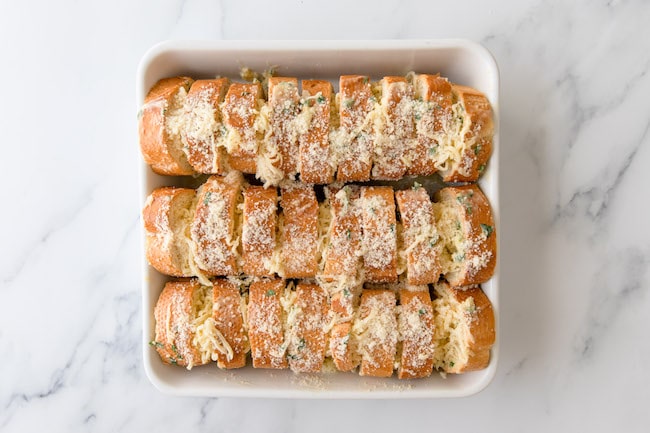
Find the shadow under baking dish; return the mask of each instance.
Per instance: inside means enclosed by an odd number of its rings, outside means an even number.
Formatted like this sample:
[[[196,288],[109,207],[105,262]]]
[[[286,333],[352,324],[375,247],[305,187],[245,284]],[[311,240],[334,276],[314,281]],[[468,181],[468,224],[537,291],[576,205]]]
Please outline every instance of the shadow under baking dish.
[[[480,45],[467,40],[419,40],[415,41],[205,41],[165,42],[152,47],[140,61],[137,79],[137,106],[141,106],[148,90],[161,78],[185,74],[194,78],[208,78],[220,75],[237,79],[241,67],[246,66],[259,71],[275,65],[279,75],[331,80],[337,90],[338,77],[343,74],[363,74],[379,80],[384,75],[403,75],[411,71],[422,73],[439,73],[456,83],[473,87],[483,92],[491,102],[494,113],[495,131],[492,156],[479,185],[491,203],[496,227],[497,247],[499,252],[499,190],[498,186],[499,140],[499,81],[497,65],[488,51]],[[250,366],[235,370],[220,370],[214,363],[189,370],[164,364],[148,343],[154,334],[153,308],[167,278],[156,271],[144,259],[144,231],[142,235],[143,279],[143,358],[147,376],[158,389],[169,394],[192,396],[211,396],[301,398],[425,398],[468,396],[479,392],[487,386],[495,375],[499,348],[499,304],[498,293],[499,259],[493,278],[481,286],[493,305],[497,338],[491,352],[491,362],[485,370],[444,377],[434,373],[430,378],[410,380],[362,377],[355,373],[296,374],[288,370],[258,370]],[[143,162],[141,166],[141,204],[154,188],[173,185],[185,185],[193,179],[157,175]]]

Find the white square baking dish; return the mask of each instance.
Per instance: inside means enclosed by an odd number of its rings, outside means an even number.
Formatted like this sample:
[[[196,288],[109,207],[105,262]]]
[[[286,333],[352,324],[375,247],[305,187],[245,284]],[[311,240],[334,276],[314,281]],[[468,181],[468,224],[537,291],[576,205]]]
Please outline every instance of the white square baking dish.
[[[245,66],[260,71],[272,66],[278,66],[278,74],[308,78],[330,79],[336,85],[340,74],[366,74],[378,80],[385,75],[403,75],[410,71],[425,73],[440,73],[454,82],[476,88],[485,93],[494,108],[495,131],[493,156],[479,183],[492,205],[497,231],[497,248],[499,248],[499,190],[498,186],[499,144],[499,77],[495,60],[485,48],[473,42],[464,40],[433,40],[393,41],[235,41],[165,42],[152,47],[141,60],[137,74],[137,105],[141,106],[147,92],[158,79],[178,75],[186,75],[196,78],[213,77],[217,75],[238,78],[240,67]],[[158,355],[147,343],[153,338],[153,307],[167,278],[156,271],[145,262],[144,246],[142,250],[143,264],[143,358],[147,376],[159,390],[173,395],[224,397],[329,398],[426,398],[467,396],[482,391],[495,375],[499,350],[499,264],[492,279],[481,286],[494,306],[497,336],[488,368],[481,371],[443,377],[434,373],[430,378],[406,381],[395,378],[385,379],[364,377],[349,373],[337,373],[313,375],[298,375],[288,371],[256,370],[249,366],[239,370],[221,371],[215,364],[195,368],[191,371],[178,367],[163,364]],[[158,175],[141,162],[141,204],[152,190],[161,186],[183,184],[183,179]]]

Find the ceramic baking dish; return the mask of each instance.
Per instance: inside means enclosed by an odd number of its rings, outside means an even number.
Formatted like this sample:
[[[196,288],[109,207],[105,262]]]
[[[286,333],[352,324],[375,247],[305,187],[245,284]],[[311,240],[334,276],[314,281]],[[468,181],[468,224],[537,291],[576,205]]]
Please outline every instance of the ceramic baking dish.
[[[165,42],[152,47],[141,60],[137,74],[137,103],[139,109],[147,92],[159,78],[185,74],[194,78],[207,78],[219,75],[238,79],[240,67],[246,66],[259,71],[275,65],[279,75],[331,80],[337,91],[338,77],[343,74],[366,74],[377,80],[386,75],[403,75],[410,71],[422,73],[440,73],[454,82],[477,88],[486,94],[493,106],[495,119],[494,151],[487,169],[479,183],[492,205],[498,234],[500,230],[498,177],[499,153],[499,80],[497,66],[489,52],[479,44],[464,40],[434,40],[394,41],[233,41]],[[153,338],[153,307],[167,278],[147,265],[143,247],[143,328],[142,341],[144,365],[148,377],[159,390],[170,394],[190,396],[275,397],[284,398],[422,398],[467,396],[478,392],[488,385],[496,371],[499,348],[499,333],[498,264],[493,278],[482,286],[493,305],[497,322],[497,338],[488,369],[444,378],[435,373],[430,378],[405,381],[394,377],[389,379],[364,377],[349,373],[325,373],[317,375],[300,375],[287,371],[256,370],[249,366],[243,369],[224,371],[218,369],[215,363],[190,370],[163,364],[158,355],[147,343]],[[141,204],[152,190],[161,186],[191,184],[191,179],[159,176],[141,162]]]

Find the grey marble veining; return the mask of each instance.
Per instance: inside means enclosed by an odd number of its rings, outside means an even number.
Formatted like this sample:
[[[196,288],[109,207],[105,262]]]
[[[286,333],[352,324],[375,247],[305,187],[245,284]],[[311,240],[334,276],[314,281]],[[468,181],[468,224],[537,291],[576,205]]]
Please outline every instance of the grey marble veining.
[[[180,431],[243,432],[340,431],[368,429],[382,431],[451,428],[455,431],[647,431],[650,420],[650,348],[647,320],[650,303],[650,193],[650,3],[645,1],[560,1],[449,2],[399,1],[265,2],[208,1],[68,2],[4,2],[0,4],[0,82],[4,84],[0,118],[3,151],[0,283],[0,345],[3,349],[3,367],[0,371],[0,431]],[[149,46],[162,39],[257,39],[435,38],[463,37],[482,42],[495,55],[501,72],[501,348],[499,369],[493,383],[476,397],[454,400],[416,401],[304,401],[174,398],[161,394],[149,383],[142,368],[139,234],[138,153],[136,138],[134,80],[138,60]]]

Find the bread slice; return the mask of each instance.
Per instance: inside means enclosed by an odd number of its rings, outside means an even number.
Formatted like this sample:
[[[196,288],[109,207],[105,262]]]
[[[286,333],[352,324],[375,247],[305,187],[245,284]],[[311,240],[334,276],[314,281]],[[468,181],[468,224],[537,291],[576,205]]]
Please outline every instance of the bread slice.
[[[322,278],[327,281],[332,281],[341,277],[354,278],[359,273],[361,252],[362,220],[361,209],[359,205],[360,191],[357,186],[346,186],[339,189],[330,187],[326,189],[330,210],[331,218],[328,235],[328,241],[323,250],[324,262]]]
[[[444,182],[473,182],[477,180],[484,170],[492,151],[492,144],[494,129],[491,106],[487,98],[477,90],[466,86],[452,85],[453,98],[458,102],[454,105],[457,109],[455,113],[458,119],[453,139],[461,142],[458,148],[463,149],[460,158],[454,163],[449,165],[447,169],[439,171]]]
[[[366,181],[370,179],[372,164],[372,150],[374,146],[372,118],[371,114],[377,102],[373,95],[369,77],[360,75],[341,75],[339,83],[340,92],[337,96],[337,101],[340,120],[339,133],[334,142],[334,147],[337,155],[338,165],[336,179],[343,182],[351,182]]]
[[[203,294],[200,283],[194,279],[187,279],[167,283],[164,287],[154,308],[155,326],[155,338],[150,344],[155,348],[165,363],[183,366],[190,369],[194,366],[208,363],[211,357],[204,358],[195,343],[197,319],[200,315],[200,306]]]
[[[238,275],[237,259],[238,253],[237,249],[239,240],[235,234],[235,220],[237,207],[240,202],[243,177],[239,172],[234,171],[225,176],[212,176],[203,184],[198,193],[196,208],[191,228],[192,249],[194,247],[194,258],[199,268],[207,274],[214,276],[231,276]]]
[[[361,196],[363,239],[363,258],[365,281],[370,282],[397,282],[397,255],[396,212],[393,191],[392,187],[361,187]]]
[[[143,223],[145,231],[145,248],[147,260],[155,269],[164,274],[179,277],[188,277],[193,275],[190,253],[189,228],[194,211],[195,193],[193,189],[169,187],[163,187],[153,191],[146,200],[142,213]]]
[[[334,170],[329,142],[332,90],[332,86],[328,81],[320,80],[303,80],[302,85],[304,105],[300,118],[304,123],[305,132],[299,135],[299,164],[300,180],[305,183],[316,184],[327,184],[332,183]]]
[[[453,117],[452,108],[453,101],[452,86],[448,80],[438,75],[420,74],[414,77],[413,83],[417,100],[414,106],[414,114],[417,143],[411,151],[409,158],[410,164],[407,171],[407,175],[426,176],[434,174],[438,169],[437,161],[441,158],[442,146],[446,145],[446,136],[450,130],[450,125]],[[446,159],[443,153],[442,158]]]
[[[285,290],[285,284],[283,280],[278,279],[273,280],[253,282],[249,288],[248,319],[248,332],[250,343],[253,368],[263,368],[282,369],[287,368],[286,347],[284,336],[284,329],[283,308],[281,304],[281,298]]]
[[[415,138],[413,108],[413,87],[403,76],[387,76],[382,79],[382,92],[380,121],[376,129],[376,138],[373,157],[374,164],[372,171],[372,179],[393,180],[401,179],[405,174],[408,166],[406,157],[409,153],[409,149],[415,146]]]
[[[240,291],[238,285],[226,279],[216,279],[214,282],[213,293],[213,309],[214,327],[217,332],[213,333],[222,339],[221,344],[226,350],[217,350],[213,352],[213,360],[216,360],[219,368],[228,369],[240,368],[246,365],[246,355],[250,348],[247,336],[245,332]]]
[[[346,372],[354,369],[360,364],[360,357],[357,350],[356,340],[352,333],[352,329],[354,317],[359,304],[360,295],[362,290],[362,285],[351,285],[344,281],[342,282],[326,283],[330,293],[330,313],[332,317],[332,328],[330,332],[329,344],[330,354],[337,370]]]
[[[319,205],[314,190],[311,186],[297,183],[282,186],[280,204],[282,208],[283,222],[281,226],[280,254],[281,260],[280,266],[283,278],[301,278],[314,277],[318,269],[318,228]]]
[[[476,184],[456,187],[447,187],[440,190],[437,194],[438,200],[433,206],[438,230],[444,244],[441,257],[442,272],[446,280],[453,286],[462,286],[481,283],[486,281],[492,277],[496,263],[496,234],[490,204],[485,196]]]
[[[154,172],[165,175],[192,175],[194,171],[188,161],[184,152],[180,134],[183,120],[185,98],[193,80],[188,77],[173,77],[159,80],[151,89],[147,95],[139,114],[139,138],[141,150],[145,162],[151,166]]]
[[[295,121],[300,109],[297,77],[269,77],[268,82],[268,103],[270,110],[269,120],[271,133],[269,137],[267,151],[276,152],[279,156],[274,162],[274,166],[284,174],[284,179],[294,175],[298,172],[299,156],[298,136],[295,126]]]
[[[354,322],[353,331],[361,358],[360,375],[365,376],[390,377],[393,373],[398,337],[395,309],[396,300],[394,292],[387,290],[363,289],[358,315]]]
[[[242,233],[242,256],[244,273],[253,276],[272,276],[274,272],[271,266],[276,245],[277,211],[277,192],[275,188],[268,189],[258,186],[249,186],[244,191],[244,203]]]
[[[321,371],[325,357],[326,339],[325,327],[327,323],[328,309],[327,292],[317,284],[298,283],[295,292],[291,293],[292,301],[287,309],[286,336],[289,366],[295,372],[302,372],[313,373]]]
[[[401,344],[401,353],[398,371],[398,379],[404,379],[420,378],[430,376],[433,368],[435,342],[434,335],[434,319],[433,308],[427,285],[407,288],[403,288],[399,291],[400,303],[398,310],[398,325]]]
[[[226,155],[223,146],[225,142],[225,129],[222,125],[221,118],[220,106],[223,101],[230,82],[226,77],[215,79],[194,81],[187,95],[185,103],[185,123],[181,136],[184,145],[183,149],[190,164],[197,173],[218,174],[223,174]]]
[[[225,144],[229,156],[228,160],[231,168],[246,173],[255,174],[257,169],[256,163],[260,137],[256,128],[256,119],[258,115],[262,96],[262,88],[260,83],[233,83],[229,88],[221,108],[224,124],[226,128],[226,137]]]
[[[490,349],[495,341],[495,320],[492,305],[479,286],[452,287],[445,282],[440,282],[434,286],[436,298],[433,302],[435,321],[435,336],[436,340],[435,361],[435,367],[447,373],[460,373],[482,369],[489,365],[490,355]]]
[[[437,282],[442,271],[440,261],[443,245],[436,227],[431,200],[427,191],[423,188],[417,185],[411,189],[399,191],[395,193],[403,228],[403,248],[400,254],[406,255],[407,271],[407,282],[412,285],[423,285]]]

